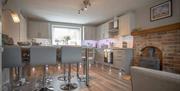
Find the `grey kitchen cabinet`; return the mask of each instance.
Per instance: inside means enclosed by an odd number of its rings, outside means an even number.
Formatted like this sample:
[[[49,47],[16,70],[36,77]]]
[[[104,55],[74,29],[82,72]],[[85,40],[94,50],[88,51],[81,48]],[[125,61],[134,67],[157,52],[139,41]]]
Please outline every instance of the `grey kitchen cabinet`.
[[[130,70],[131,63],[133,59],[133,49],[131,48],[119,48],[115,49],[111,49],[113,50],[113,64],[111,64],[112,67],[118,69],[126,74],[129,74]],[[96,54],[95,59],[96,63],[100,63],[101,64],[110,66],[108,65],[110,64],[105,63],[104,60],[104,49],[98,48],[100,49],[96,49]]]
[[[84,26],[84,40],[96,40],[96,27],[94,26]]]
[[[105,39],[109,38],[109,22],[105,22],[107,23],[102,24],[97,27],[96,39],[98,40]]]
[[[96,32],[96,40],[100,40],[101,38],[101,31],[100,26],[98,26]]]
[[[98,63],[104,63],[104,49],[98,48],[100,49],[96,49],[95,56],[95,62]]]
[[[101,40],[103,35],[101,34],[103,34],[102,30],[100,26],[98,26],[96,32],[96,40]]]
[[[28,37],[29,39],[36,38],[49,38],[49,36],[50,32],[49,34],[50,24],[47,22],[37,21],[29,20],[28,23]]]
[[[133,57],[133,49],[129,48],[120,48],[118,49],[113,49],[113,62],[112,67],[114,67],[120,69],[120,72],[122,69],[123,72],[128,74],[130,69],[130,67]]]

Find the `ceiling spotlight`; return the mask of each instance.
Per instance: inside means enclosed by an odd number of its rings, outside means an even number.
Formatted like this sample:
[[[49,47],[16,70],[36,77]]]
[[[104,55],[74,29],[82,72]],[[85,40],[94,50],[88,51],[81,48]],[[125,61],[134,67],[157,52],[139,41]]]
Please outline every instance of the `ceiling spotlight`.
[[[84,10],[87,11],[89,9],[86,7],[84,7]]]
[[[78,14],[79,14],[83,11],[87,11],[89,6],[91,6],[90,0],[84,0],[83,2],[83,6],[79,11],[78,9]]]

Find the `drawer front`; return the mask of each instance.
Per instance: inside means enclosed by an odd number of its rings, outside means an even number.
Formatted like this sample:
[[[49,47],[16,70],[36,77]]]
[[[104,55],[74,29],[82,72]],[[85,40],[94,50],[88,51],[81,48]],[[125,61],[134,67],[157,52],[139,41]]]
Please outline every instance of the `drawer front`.
[[[113,65],[115,68],[120,68],[120,66],[121,62],[119,61],[115,61],[114,60]]]

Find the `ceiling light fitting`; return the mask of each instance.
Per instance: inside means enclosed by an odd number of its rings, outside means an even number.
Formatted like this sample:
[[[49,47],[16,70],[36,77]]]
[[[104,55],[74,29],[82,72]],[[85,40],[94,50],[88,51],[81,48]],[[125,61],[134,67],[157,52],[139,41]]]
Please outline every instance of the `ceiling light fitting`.
[[[14,11],[10,9],[3,9],[3,11],[8,11],[8,14],[9,12],[12,18],[14,23],[19,23],[20,22],[20,18],[17,12]]]
[[[11,12],[11,16],[14,22],[15,23],[19,23],[20,21],[20,19],[17,13],[15,12]]]
[[[81,12],[86,11],[89,9],[87,8],[91,6],[90,0],[84,0],[83,3],[83,7],[82,8],[78,10],[78,14],[81,14]]]

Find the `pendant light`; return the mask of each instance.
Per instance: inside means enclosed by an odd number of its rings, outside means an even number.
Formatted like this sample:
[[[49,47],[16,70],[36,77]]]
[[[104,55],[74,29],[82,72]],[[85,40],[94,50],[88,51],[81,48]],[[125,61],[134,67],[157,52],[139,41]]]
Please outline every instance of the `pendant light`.
[[[14,11],[10,11],[12,12],[10,13],[12,18],[14,22],[15,23],[19,23],[20,21],[19,15],[15,12]]]

